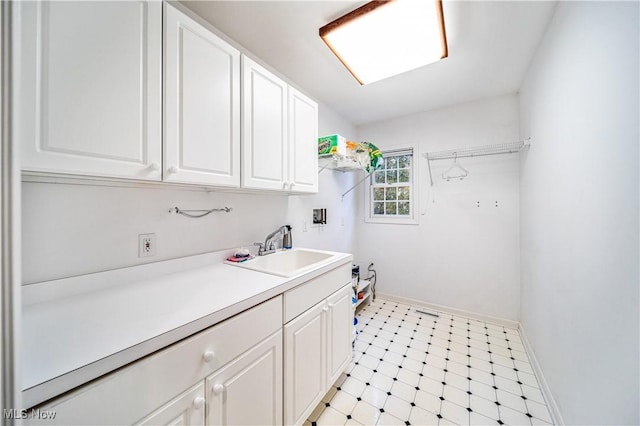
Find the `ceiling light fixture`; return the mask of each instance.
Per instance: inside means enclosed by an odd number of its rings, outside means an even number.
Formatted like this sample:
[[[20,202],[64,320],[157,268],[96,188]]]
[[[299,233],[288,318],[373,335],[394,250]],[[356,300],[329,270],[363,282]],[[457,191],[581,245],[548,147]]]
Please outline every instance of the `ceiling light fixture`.
[[[442,6],[442,0],[381,0],[370,2],[320,28],[319,33],[323,40],[359,83],[363,85],[383,79],[435,62],[448,56],[448,52]]]

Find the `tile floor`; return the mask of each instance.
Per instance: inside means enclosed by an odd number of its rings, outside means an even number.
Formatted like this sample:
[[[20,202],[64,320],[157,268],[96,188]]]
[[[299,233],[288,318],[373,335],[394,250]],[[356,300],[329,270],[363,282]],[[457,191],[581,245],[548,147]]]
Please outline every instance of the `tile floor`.
[[[354,424],[371,425],[545,425],[552,421],[517,330],[454,315],[440,313],[438,318],[432,316],[416,313],[416,307],[378,299],[358,312],[358,335],[355,343],[353,361],[316,408],[304,425],[309,426]]]

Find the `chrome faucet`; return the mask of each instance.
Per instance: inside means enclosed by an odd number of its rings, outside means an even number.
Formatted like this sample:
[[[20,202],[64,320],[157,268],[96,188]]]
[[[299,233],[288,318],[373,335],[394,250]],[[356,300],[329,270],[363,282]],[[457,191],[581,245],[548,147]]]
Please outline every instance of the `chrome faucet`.
[[[265,239],[264,244],[258,242],[253,244],[259,246],[258,253],[259,256],[270,254],[275,252],[276,250],[275,242],[279,239],[281,240],[284,236],[290,232],[290,226],[286,225],[283,225],[268,235]]]

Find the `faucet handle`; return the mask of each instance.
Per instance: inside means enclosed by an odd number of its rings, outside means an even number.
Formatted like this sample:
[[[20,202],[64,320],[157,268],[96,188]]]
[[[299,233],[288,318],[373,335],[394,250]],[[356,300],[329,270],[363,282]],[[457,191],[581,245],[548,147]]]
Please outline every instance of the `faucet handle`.
[[[258,253],[259,255],[263,253],[264,252],[266,248],[264,244],[261,242],[254,242],[253,245],[259,247],[258,249]]]

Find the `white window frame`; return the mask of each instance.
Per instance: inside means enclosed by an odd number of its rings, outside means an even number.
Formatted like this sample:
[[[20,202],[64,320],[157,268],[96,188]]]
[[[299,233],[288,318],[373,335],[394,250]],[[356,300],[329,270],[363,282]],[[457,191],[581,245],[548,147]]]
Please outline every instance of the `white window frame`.
[[[403,145],[391,147],[382,151],[383,157],[397,155],[403,152],[411,151],[412,156],[410,180],[410,199],[409,197],[411,215],[407,216],[400,216],[396,217],[390,216],[377,216],[373,214],[372,190],[375,171],[365,181],[365,222],[369,223],[392,224],[415,225],[419,225],[419,173],[418,175],[419,167],[418,161],[419,157],[417,145]]]

